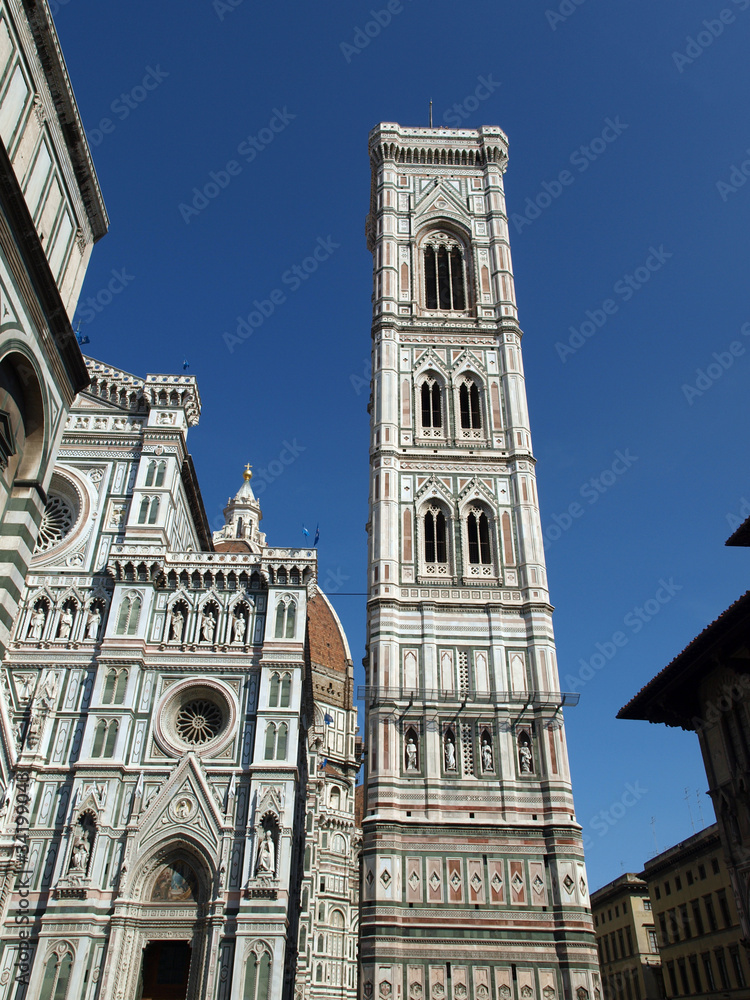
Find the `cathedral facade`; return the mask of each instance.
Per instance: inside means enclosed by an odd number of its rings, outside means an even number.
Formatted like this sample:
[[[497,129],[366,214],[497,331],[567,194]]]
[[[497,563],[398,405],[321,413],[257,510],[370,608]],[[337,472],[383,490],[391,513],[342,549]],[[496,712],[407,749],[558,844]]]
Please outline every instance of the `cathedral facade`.
[[[599,1000],[600,989],[580,826],[575,820],[551,617],[527,406],[503,184],[508,142],[500,128],[458,129],[407,128],[384,122],[369,135],[372,182],[367,234],[374,261],[368,610],[366,753],[360,953],[363,996],[368,1000]]]
[[[359,843],[354,824],[354,782],[360,755],[352,697],[352,661],[343,630],[326,596],[317,589],[316,550],[270,547],[260,529],[261,514],[247,467],[239,490],[227,503],[224,528],[211,535],[187,445],[188,430],[200,419],[200,398],[194,377],[149,375],[144,379],[87,359],[90,388],[77,397],[69,416],[3,671],[0,707],[5,772],[13,775],[2,798],[0,999],[163,1000],[167,998],[269,1000],[356,996],[357,862]]]

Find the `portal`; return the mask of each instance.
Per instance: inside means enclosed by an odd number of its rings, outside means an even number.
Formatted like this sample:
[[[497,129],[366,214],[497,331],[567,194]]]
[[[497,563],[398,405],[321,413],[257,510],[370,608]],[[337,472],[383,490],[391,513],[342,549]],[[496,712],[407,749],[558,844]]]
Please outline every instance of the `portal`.
[[[141,992],[138,994],[139,1000],[186,1000],[191,956],[191,945],[184,941],[150,941],[144,951]]]

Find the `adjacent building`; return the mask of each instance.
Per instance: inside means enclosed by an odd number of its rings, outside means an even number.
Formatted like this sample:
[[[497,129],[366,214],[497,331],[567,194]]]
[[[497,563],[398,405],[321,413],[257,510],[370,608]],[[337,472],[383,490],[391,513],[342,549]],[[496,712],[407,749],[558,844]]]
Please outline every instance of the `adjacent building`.
[[[679,997],[750,997],[750,967],[720,839],[718,826],[714,824],[648,861],[641,876],[648,884],[659,941],[665,993],[668,1000]]]
[[[355,997],[359,838],[355,825],[355,777],[359,764],[351,657],[343,630],[326,596],[317,589],[316,550],[271,546],[266,541],[248,467],[225,511],[225,526],[211,536],[186,440],[202,409],[193,376],[151,375],[141,378],[88,358],[89,387],[74,400],[49,488],[39,536],[2,667],[0,706],[5,768],[14,774],[2,797],[0,1000],[26,996],[41,1000],[188,997],[195,1000]],[[28,802],[28,843],[16,840],[12,818]],[[27,993],[16,993],[19,957],[30,967]]]
[[[55,458],[68,411],[77,392],[87,384],[88,375],[71,325],[93,244],[106,233],[108,221],[81,120],[46,0],[0,0],[0,655],[4,654],[42,517]]]
[[[605,1000],[660,1000],[664,995],[661,980],[661,964],[648,883],[636,873],[626,873],[591,894],[591,903]]]
[[[366,726],[367,740],[361,923],[362,992],[365,998],[599,1000],[600,985],[580,827],[575,818],[562,713],[567,696],[560,692],[536,486],[503,185],[508,143],[501,129],[406,128],[383,122],[369,135],[372,180],[367,237],[373,256],[373,294]]]
[[[750,947],[750,806],[747,793],[750,782],[750,649],[748,645],[750,630],[750,595],[750,591],[738,599],[699,635],[618,713],[618,718],[640,720],[680,727],[697,733],[699,740],[721,839],[744,941]],[[750,542],[750,520],[739,527],[728,541],[728,545],[747,546]]]

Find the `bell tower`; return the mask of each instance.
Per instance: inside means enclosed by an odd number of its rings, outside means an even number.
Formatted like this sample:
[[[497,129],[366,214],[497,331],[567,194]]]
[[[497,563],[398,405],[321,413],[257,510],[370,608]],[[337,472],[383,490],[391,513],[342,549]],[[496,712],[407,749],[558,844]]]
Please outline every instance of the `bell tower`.
[[[362,988],[366,1000],[599,1000],[600,990],[580,827],[575,820],[556,660],[524,380],[503,183],[509,143],[501,129],[406,128],[383,122],[369,136],[372,182],[366,238],[374,259],[366,729],[367,742],[361,933]]]

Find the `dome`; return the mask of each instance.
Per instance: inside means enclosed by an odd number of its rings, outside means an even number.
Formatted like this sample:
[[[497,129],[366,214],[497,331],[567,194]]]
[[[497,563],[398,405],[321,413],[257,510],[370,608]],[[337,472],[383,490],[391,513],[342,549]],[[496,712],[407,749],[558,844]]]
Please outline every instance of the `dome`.
[[[351,663],[351,656],[347,640],[342,625],[325,594],[319,591],[307,602],[307,630],[310,660],[312,665],[346,673],[348,667]]]

